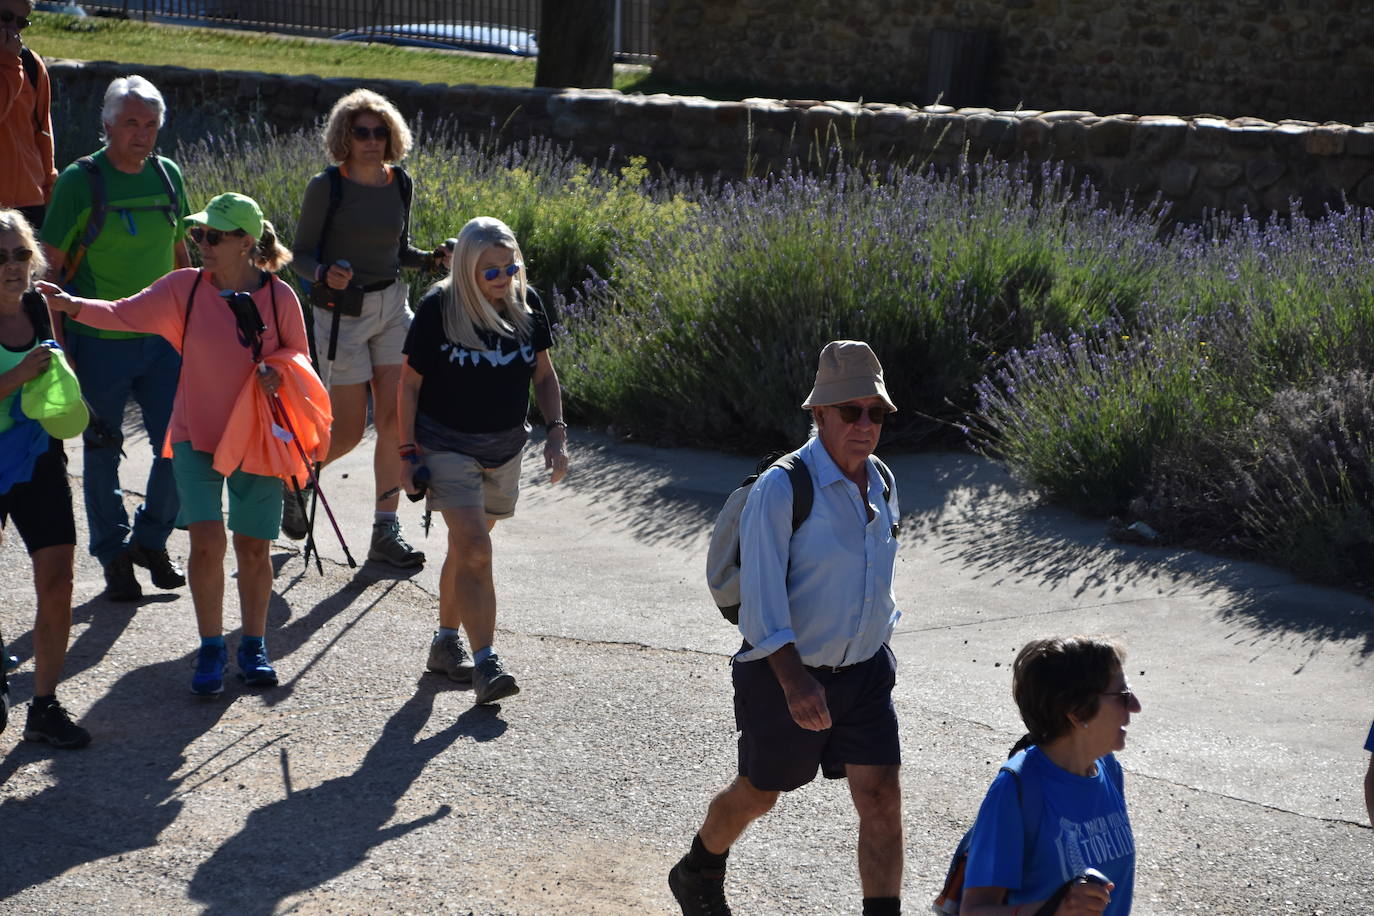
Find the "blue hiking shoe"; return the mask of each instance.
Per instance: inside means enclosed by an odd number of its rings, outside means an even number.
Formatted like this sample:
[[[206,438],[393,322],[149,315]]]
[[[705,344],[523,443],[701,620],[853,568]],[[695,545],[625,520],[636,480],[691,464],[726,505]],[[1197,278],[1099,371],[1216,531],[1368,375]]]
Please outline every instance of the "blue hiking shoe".
[[[241,670],[239,676],[247,686],[260,687],[272,687],[278,685],[278,677],[266,654],[265,645],[260,645],[250,650],[241,643],[237,651],[237,664]]]
[[[202,645],[199,650],[191,685],[192,693],[203,696],[215,696],[222,693],[224,673],[227,662],[227,650],[224,646]]]

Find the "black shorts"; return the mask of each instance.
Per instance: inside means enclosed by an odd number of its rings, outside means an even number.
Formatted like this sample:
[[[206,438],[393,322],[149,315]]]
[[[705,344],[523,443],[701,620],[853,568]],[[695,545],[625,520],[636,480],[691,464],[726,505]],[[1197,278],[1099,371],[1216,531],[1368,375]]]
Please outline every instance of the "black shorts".
[[[0,497],[0,527],[12,519],[30,555],[46,547],[75,545],[76,539],[71,490],[66,471],[67,460],[62,441],[50,437],[49,449],[36,459],[33,474],[29,481],[15,485]]]
[[[896,677],[895,657],[886,644],[870,659],[837,672],[826,669],[808,669],[825,690],[833,727],[821,732],[804,729],[793,720],[783,692],[766,658],[732,665],[736,722],[740,733],[738,749],[739,771],[755,788],[766,791],[790,791],[813,780],[819,766],[826,778],[844,778],[846,765],[900,765],[900,750],[897,719],[891,696]]]

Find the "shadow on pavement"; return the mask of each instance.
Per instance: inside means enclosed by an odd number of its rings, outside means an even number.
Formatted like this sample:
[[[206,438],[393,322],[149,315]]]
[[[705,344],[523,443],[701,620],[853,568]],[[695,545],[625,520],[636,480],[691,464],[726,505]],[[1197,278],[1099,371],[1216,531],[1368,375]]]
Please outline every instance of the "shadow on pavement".
[[[188,888],[190,898],[206,905],[206,914],[271,914],[286,897],[316,887],[360,865],[375,847],[442,819],[452,813],[448,804],[412,821],[386,826],[397,813],[397,803],[428,764],[462,736],[485,742],[503,735],[507,725],[490,708],[472,707],[442,731],[420,740],[415,740],[432,713],[436,689],[432,681],[422,680],[415,695],[393,714],[355,772],[300,791],[291,790],[287,750],[281,749],[287,797],[251,812],[242,830],[200,865]]]

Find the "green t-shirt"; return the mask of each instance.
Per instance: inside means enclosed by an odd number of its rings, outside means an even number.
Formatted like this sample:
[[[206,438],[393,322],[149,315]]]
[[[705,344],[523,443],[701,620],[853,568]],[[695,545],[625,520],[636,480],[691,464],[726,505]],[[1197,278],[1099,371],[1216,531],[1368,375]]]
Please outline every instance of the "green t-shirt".
[[[166,217],[171,202],[155,169],[146,163],[138,174],[129,174],[112,167],[103,148],[92,156],[104,179],[107,209],[101,234],[87,250],[70,286],[79,296],[112,300],[137,293],[174,269],[174,249],[182,234],[181,219],[191,212],[180,170],[170,159],[160,157],[181,203],[175,227]],[[92,205],[91,182],[82,167],[74,162],[63,170],[55,185],[40,235],[43,242],[66,253],[69,261],[86,227]],[[136,337],[145,336],[126,332],[98,332],[101,337]]]
[[[0,372],[6,372],[16,367],[24,358],[38,343],[36,337],[31,344],[20,349],[12,349],[6,346],[0,345]],[[10,429],[15,422],[11,415],[12,405],[13,400],[21,395],[22,386],[0,400],[0,432],[4,432]]]

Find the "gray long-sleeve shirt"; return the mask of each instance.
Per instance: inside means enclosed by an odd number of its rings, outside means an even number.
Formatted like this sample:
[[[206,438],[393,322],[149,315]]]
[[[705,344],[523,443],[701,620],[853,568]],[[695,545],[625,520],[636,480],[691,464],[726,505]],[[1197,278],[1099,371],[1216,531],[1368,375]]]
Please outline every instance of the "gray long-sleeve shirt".
[[[418,268],[426,265],[429,253],[409,245],[409,239],[401,240],[405,215],[397,177],[393,170],[389,183],[379,186],[363,185],[341,175],[342,195],[331,222],[321,257],[317,257],[320,235],[329,205],[330,187],[328,175],[322,172],[313,177],[307,186],[294,237],[292,266],[301,277],[314,281],[319,263],[332,264],[342,259],[349,261],[354,272],[354,283],[365,285],[398,278],[401,267]]]

